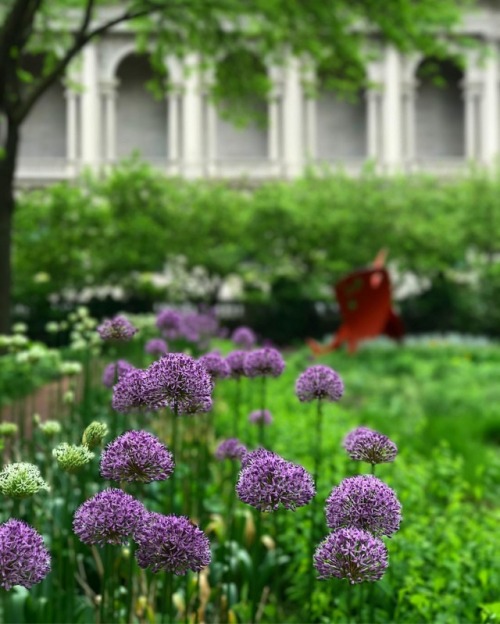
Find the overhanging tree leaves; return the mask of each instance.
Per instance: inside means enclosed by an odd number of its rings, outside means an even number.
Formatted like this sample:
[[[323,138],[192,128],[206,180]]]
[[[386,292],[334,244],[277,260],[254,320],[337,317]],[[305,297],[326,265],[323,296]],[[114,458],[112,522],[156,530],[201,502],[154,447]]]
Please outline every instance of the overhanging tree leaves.
[[[15,205],[14,178],[22,124],[37,101],[53,83],[63,77],[68,66],[88,42],[120,24],[127,23],[136,30],[139,48],[154,40],[153,65],[159,68],[165,55],[174,53],[181,57],[196,52],[201,62],[209,66],[213,59],[230,56],[235,59],[233,78],[224,71],[225,83],[223,89],[214,87],[214,97],[228,101],[266,94],[249,93],[249,88],[266,90],[270,85],[264,80],[239,81],[242,68],[238,68],[238,58],[246,64],[244,69],[248,70],[248,50],[259,59],[281,63],[290,55],[306,59],[314,66],[330,67],[330,86],[347,88],[362,79],[361,67],[365,57],[362,42],[370,37],[375,41],[387,40],[406,52],[418,50],[436,58],[446,57],[449,38],[436,36],[437,32],[451,35],[464,8],[473,4],[473,0],[386,0],[382,3],[378,0],[123,0],[113,3],[96,0],[3,0],[0,7],[0,333],[9,330],[11,291],[11,241],[12,217]],[[26,69],[28,60],[33,54],[41,56],[43,69],[40,75],[31,75]]]

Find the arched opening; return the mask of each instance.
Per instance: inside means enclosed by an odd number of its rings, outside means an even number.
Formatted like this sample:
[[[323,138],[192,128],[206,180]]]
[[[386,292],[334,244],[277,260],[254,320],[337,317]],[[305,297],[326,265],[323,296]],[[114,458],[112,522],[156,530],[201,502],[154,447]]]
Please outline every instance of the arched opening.
[[[419,66],[416,73],[418,81],[416,100],[416,133],[416,157],[421,160],[430,159],[463,158],[465,154],[464,125],[465,110],[461,85],[463,78],[463,71],[452,61],[444,61],[432,59],[426,59]]]
[[[318,92],[316,106],[316,134],[315,138],[316,150],[316,159],[324,161],[335,161],[362,160],[367,157],[367,108],[365,90],[361,88],[349,93],[338,93],[328,86],[330,81],[328,71],[320,68],[317,77]],[[355,77],[358,82],[362,80],[362,76],[356,73]]]
[[[216,139],[216,158],[221,161],[256,161],[268,159],[268,102],[264,94],[269,83],[267,71],[264,65],[252,54],[244,52],[227,56],[219,63],[216,70],[217,76],[216,96],[218,101],[215,133]],[[231,88],[238,92],[238,81],[251,83],[250,91],[255,94],[252,98],[248,98],[244,103],[240,102],[237,97],[231,97]],[[248,118],[248,110],[252,111],[252,116]]]
[[[116,153],[118,158],[123,158],[137,151],[145,160],[164,160],[168,159],[167,139],[168,127],[166,98],[156,99],[146,86],[147,82],[153,78],[153,72],[146,55],[130,54],[121,61],[116,72],[118,83],[116,110]]]
[[[33,161],[46,162],[53,159],[62,166],[66,155],[66,102],[63,85],[57,81],[49,87],[33,106],[22,126],[19,155],[21,167],[23,162],[28,163]],[[39,57],[30,57],[23,68],[36,79],[41,76],[43,59]],[[29,82],[26,89],[30,88]]]

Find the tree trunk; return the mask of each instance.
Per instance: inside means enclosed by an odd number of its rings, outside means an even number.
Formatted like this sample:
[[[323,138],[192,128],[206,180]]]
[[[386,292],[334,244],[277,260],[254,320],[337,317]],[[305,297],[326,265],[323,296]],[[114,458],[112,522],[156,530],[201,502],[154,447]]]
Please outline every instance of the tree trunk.
[[[14,193],[14,184],[15,170],[19,140],[19,126],[7,117],[7,132],[3,146],[4,151],[0,153],[0,334],[10,333],[12,295],[12,227],[15,202]]]

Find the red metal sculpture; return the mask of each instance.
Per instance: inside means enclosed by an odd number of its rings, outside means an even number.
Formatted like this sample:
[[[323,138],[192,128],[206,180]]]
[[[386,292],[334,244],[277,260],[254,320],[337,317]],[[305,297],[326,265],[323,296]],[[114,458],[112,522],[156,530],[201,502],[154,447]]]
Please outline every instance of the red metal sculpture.
[[[377,255],[371,267],[354,271],[338,282],[334,288],[343,321],[336,334],[328,345],[322,345],[310,338],[307,342],[315,355],[327,353],[337,348],[346,341],[349,353],[354,353],[357,348],[358,342],[384,334],[396,340],[401,340],[404,334],[404,327],[402,321],[392,308],[391,303],[391,290],[389,274],[384,267],[387,251],[382,249]]]

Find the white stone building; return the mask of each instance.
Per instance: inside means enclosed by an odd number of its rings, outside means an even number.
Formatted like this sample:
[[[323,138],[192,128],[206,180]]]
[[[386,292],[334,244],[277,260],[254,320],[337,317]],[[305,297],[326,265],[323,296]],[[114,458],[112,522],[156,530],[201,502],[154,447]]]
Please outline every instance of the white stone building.
[[[382,47],[378,58],[368,64],[367,74],[373,86],[352,103],[325,92],[312,99],[303,83],[298,62],[291,61],[285,68],[266,67],[274,87],[267,102],[260,103],[268,120],[265,127],[254,124],[239,130],[221,118],[208,97],[207,78],[198,72],[187,73],[176,58],[164,59],[171,87],[163,100],[156,101],[144,85],[152,75],[146,56],[136,55],[133,35],[123,27],[88,45],[72,68],[69,81],[52,86],[35,106],[23,128],[17,175],[19,184],[35,185],[75,177],[84,167],[103,168],[136,151],[164,173],[189,177],[246,178],[296,177],[308,166],[326,166],[356,173],[369,161],[381,172],[406,171],[458,172],[473,162],[486,166],[494,164],[500,151],[500,11],[484,6],[466,17],[462,30],[483,42],[490,54],[482,61],[478,50],[470,51],[465,71],[444,62],[440,68],[448,83],[442,88],[421,76],[422,56],[405,57],[389,46]]]

